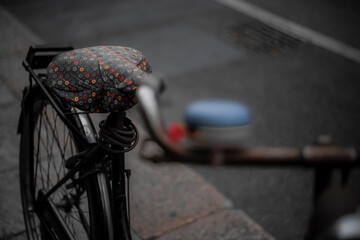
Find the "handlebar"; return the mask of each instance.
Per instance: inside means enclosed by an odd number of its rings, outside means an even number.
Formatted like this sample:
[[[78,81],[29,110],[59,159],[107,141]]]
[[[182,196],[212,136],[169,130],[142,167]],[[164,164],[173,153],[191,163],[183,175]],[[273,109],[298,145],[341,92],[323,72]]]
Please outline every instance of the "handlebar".
[[[164,150],[164,154],[153,156],[146,156],[144,153],[147,144],[143,144],[142,157],[155,162],[166,162],[175,161],[191,163],[219,165],[239,164],[242,165],[298,165],[308,166],[329,165],[335,166],[354,165],[359,165],[359,155],[355,148],[341,147],[329,145],[317,146],[307,146],[303,148],[269,147],[234,148],[219,146],[189,146],[171,141],[167,135],[161,116],[160,109],[158,103],[158,94],[165,88],[162,79],[151,74],[139,87],[137,91],[138,100],[140,104],[140,108],[143,118],[153,140]]]

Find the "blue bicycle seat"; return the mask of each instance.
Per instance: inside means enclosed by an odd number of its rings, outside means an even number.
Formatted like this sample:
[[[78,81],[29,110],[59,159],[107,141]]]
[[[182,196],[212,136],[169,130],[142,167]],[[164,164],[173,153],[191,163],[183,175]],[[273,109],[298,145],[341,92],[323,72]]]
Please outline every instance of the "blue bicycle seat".
[[[192,134],[189,135],[189,139],[195,144],[205,145],[228,146],[239,146],[248,134],[251,120],[250,114],[247,108],[242,104],[234,101],[214,100],[207,100],[205,101],[198,101],[188,106],[185,112],[185,121]]]
[[[251,119],[250,114],[247,108],[242,104],[238,102],[233,101],[219,100],[206,100],[204,101],[200,101],[190,104],[187,108],[185,112],[185,121],[187,125],[191,128],[201,128],[205,127],[210,128],[230,128],[246,126],[250,124]]]

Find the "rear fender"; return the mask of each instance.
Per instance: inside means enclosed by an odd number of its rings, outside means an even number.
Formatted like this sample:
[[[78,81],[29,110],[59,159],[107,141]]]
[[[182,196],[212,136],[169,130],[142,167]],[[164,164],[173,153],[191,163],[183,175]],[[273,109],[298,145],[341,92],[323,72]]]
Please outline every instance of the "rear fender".
[[[23,133],[22,132],[23,127],[24,123],[24,119],[26,114],[30,109],[30,104],[32,104],[32,101],[31,96],[38,94],[42,94],[39,87],[36,85],[31,88],[28,86],[24,88],[21,103],[21,110],[18,123],[17,132],[19,134]]]

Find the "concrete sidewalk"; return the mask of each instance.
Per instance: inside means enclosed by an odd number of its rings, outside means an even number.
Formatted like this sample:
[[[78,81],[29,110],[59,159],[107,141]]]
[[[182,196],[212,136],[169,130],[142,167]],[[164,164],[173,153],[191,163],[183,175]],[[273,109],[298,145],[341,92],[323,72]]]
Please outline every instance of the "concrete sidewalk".
[[[133,172],[131,182],[131,201],[132,225],[134,232],[134,239],[268,239],[274,239],[253,221],[241,210],[234,208],[230,200],[225,197],[196,173],[184,165],[180,164],[166,164],[156,165],[139,160],[139,156],[136,151],[128,155],[128,166]],[[0,68],[0,106],[2,114],[0,115],[1,131],[3,136],[0,140],[0,227],[0,239],[26,239],[22,216],[22,212],[20,200],[18,162],[19,137],[16,133],[17,123],[20,110],[21,91],[27,83],[28,76],[21,66],[21,62],[25,56],[28,48],[32,44],[42,44],[42,40],[34,34],[13,16],[0,6]]]

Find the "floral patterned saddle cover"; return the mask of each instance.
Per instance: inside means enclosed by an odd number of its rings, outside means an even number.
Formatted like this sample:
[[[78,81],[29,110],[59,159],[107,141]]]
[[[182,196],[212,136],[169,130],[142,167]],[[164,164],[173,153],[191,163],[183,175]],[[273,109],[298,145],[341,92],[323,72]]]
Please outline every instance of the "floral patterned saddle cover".
[[[63,101],[75,107],[88,112],[109,112],[126,110],[134,106],[137,102],[135,95],[135,91],[140,81],[145,78],[151,72],[151,68],[147,60],[141,52],[132,48],[117,46],[96,46],[87,48],[78,49],[62,53],[56,56],[49,65],[47,69],[47,78],[46,85]]]

